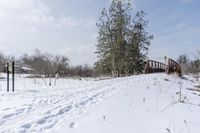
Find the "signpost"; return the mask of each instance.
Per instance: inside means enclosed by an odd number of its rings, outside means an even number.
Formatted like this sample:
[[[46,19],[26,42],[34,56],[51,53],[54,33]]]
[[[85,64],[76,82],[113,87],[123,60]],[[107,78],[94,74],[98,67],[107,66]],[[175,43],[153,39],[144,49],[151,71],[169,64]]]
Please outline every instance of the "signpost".
[[[12,73],[12,90],[14,93],[15,81],[14,83],[15,79],[14,76],[15,78],[15,62],[12,62],[12,64],[7,63],[7,67],[6,65],[7,69],[6,68],[7,72],[7,92],[9,92],[9,87],[10,83],[9,85],[10,81],[9,83],[10,80],[9,76],[10,74],[11,71]]]
[[[15,75],[15,62],[12,62],[12,90],[14,93],[14,86],[15,88],[14,83],[15,77],[14,79]]]
[[[9,63],[7,63],[7,70],[6,68],[7,72],[7,92],[9,92]]]

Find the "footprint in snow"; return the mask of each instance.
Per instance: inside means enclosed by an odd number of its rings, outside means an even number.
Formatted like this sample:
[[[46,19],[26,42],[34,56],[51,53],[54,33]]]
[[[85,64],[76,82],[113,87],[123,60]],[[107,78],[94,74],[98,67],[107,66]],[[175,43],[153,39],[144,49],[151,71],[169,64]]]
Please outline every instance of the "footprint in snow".
[[[103,120],[105,123],[106,119],[105,114],[103,117]]]
[[[31,127],[31,124],[28,123],[23,125],[22,124],[21,128],[28,129]]]
[[[74,122],[71,122],[69,125],[70,128],[74,128],[78,125]]]
[[[10,109],[11,108],[6,108],[2,110],[6,110],[5,111]]]
[[[9,118],[15,115],[13,114],[9,114],[4,116],[1,118],[5,119]]]
[[[45,123],[47,121],[45,119],[41,119],[37,121],[37,124],[41,124],[40,125]]]

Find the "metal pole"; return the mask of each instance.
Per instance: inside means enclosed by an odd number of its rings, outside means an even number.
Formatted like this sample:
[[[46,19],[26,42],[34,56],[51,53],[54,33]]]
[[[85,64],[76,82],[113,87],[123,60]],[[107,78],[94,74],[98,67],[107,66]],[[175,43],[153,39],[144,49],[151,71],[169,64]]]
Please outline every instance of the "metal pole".
[[[9,63],[7,63],[7,92],[9,92]]]
[[[13,77],[15,77],[14,73],[15,75],[15,62],[12,62],[12,90],[14,93],[14,82],[15,78]]]

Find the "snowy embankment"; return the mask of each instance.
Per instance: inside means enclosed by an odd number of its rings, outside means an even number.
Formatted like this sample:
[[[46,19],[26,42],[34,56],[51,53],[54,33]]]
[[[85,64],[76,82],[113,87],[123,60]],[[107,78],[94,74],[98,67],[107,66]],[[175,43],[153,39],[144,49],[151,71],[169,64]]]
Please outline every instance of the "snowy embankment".
[[[6,80],[0,80],[0,132],[39,132],[62,133],[199,133],[200,129],[200,120],[198,117],[200,113],[200,93],[197,87],[198,83],[194,79],[190,78],[181,79],[163,74],[152,74],[148,75],[143,75],[105,80],[98,81],[90,80],[80,80],[60,79],[57,81],[57,85],[50,86],[45,86],[43,81],[39,78],[35,83],[34,79],[17,78],[16,85],[16,92],[6,93]],[[182,99],[184,103],[178,103],[180,87],[182,91]]]

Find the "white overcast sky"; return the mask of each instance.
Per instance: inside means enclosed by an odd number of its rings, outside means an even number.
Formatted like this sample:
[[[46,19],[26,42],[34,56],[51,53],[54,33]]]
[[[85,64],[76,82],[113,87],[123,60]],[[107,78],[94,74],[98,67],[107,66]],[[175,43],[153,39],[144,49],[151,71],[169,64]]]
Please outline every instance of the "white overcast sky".
[[[0,0],[0,51],[7,55],[14,55],[18,57],[25,53],[32,53],[34,49],[38,48],[44,52],[47,52],[53,54],[60,54],[68,56],[70,59],[70,63],[74,65],[81,64],[88,64],[92,65],[97,59],[94,53],[96,49],[95,45],[98,31],[97,30],[96,24],[103,8],[109,6],[111,0]],[[134,11],[142,9],[146,11],[149,22],[149,26],[148,31],[154,35],[154,39],[151,46],[149,56],[154,59],[158,60],[166,55],[175,58],[180,54],[186,54],[193,56],[195,51],[200,48],[200,20],[199,16],[200,12],[200,4],[199,0],[166,0],[168,1],[160,0],[133,0],[132,2],[134,6]]]

